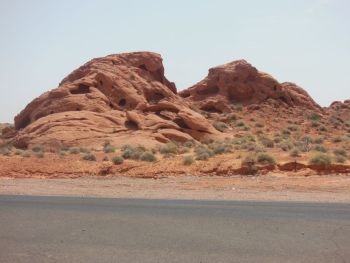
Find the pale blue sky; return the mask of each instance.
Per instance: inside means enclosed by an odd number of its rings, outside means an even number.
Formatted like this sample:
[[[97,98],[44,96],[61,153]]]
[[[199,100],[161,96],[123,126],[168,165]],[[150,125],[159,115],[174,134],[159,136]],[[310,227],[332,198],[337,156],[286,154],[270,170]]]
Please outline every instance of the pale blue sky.
[[[122,1],[86,0],[62,0],[58,1],[42,0],[0,0],[0,122],[11,122],[13,118],[25,105],[45,91],[56,87],[63,77],[91,58],[116,53],[147,50],[159,53],[163,56],[167,78],[176,83],[178,90],[188,87],[205,77],[210,67],[243,58],[261,70],[270,73],[280,81],[292,81],[306,89],[320,105],[327,106],[334,100],[350,99],[350,0],[344,0],[273,0],[240,1],[226,0],[207,1],[203,0],[182,1],[150,0],[146,1],[126,0]]]

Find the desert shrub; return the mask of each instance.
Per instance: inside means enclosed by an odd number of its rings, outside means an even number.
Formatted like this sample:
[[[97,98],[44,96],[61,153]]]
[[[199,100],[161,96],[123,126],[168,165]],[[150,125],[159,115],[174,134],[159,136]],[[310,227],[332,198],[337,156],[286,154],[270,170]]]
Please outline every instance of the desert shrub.
[[[103,146],[103,149],[104,153],[113,153],[117,150],[116,149],[113,145],[109,144],[107,144]]]
[[[345,163],[346,162],[346,158],[345,157],[340,155],[336,155],[334,159],[336,163]]]
[[[346,150],[342,149],[334,149],[333,153],[338,156],[340,156],[347,157],[347,153]]]
[[[286,135],[284,136],[288,135],[287,136],[291,135],[291,131],[287,129],[283,129],[285,130],[282,130],[282,135]]]
[[[6,156],[10,156],[11,152],[11,149],[6,147],[2,147],[1,149],[0,147],[0,154]]]
[[[184,155],[182,162],[184,165],[191,165],[194,161],[194,160],[193,156],[189,155],[185,156]]]
[[[110,161],[109,160],[108,156],[104,156],[102,160],[104,162]]]
[[[223,122],[215,122],[213,125],[218,131],[223,132],[224,132],[224,130],[228,128],[226,124]]]
[[[176,144],[171,142],[169,143],[164,144],[166,145],[161,146],[159,150],[161,154],[177,154],[178,152],[178,148]]]
[[[258,170],[256,166],[256,157],[253,155],[248,155],[242,160],[241,165],[241,166],[246,168],[248,174],[256,174]]]
[[[79,149],[80,153],[90,153],[90,150],[89,149],[84,147],[80,147]]]
[[[196,159],[199,160],[206,160],[213,156],[214,154],[212,150],[202,145],[195,147],[195,149]]]
[[[79,154],[80,152],[80,148],[78,147],[73,147],[69,148],[69,153],[72,154]]]
[[[313,139],[309,136],[305,136],[300,140],[304,143],[310,144],[313,143]]]
[[[283,142],[279,144],[279,148],[283,151],[287,152],[291,150],[293,148],[293,144],[291,142],[287,141],[283,141]]]
[[[61,149],[57,151],[57,154],[61,157],[65,156],[67,152],[63,150],[62,151]]]
[[[187,148],[193,148],[195,144],[194,141],[189,140],[189,141],[184,142],[183,146]]]
[[[334,137],[332,141],[333,143],[337,143],[342,142],[344,138],[341,136],[338,136]]]
[[[211,150],[212,150],[214,154],[221,154],[226,153],[231,151],[232,147],[230,144],[226,143],[214,143],[210,145],[209,146]]]
[[[261,143],[264,147],[271,148],[275,147],[274,146],[274,141],[266,137],[261,136],[260,138],[259,136],[259,139]]]
[[[309,120],[314,121],[319,121],[321,117],[318,113],[313,112],[308,116]]]
[[[259,128],[263,128],[264,126],[265,125],[261,123],[257,123],[256,122],[255,127]]]
[[[44,151],[42,146],[40,145],[34,145],[31,149],[33,152],[38,153],[39,152],[43,152]]]
[[[332,127],[337,127],[342,125],[342,120],[337,118],[336,116],[332,116],[329,118],[329,122],[334,126]]]
[[[297,131],[300,129],[295,125],[291,125],[286,128],[290,131]]]
[[[319,128],[319,131],[326,132],[327,130],[327,128],[323,125],[322,124]]]
[[[93,154],[85,154],[84,156],[83,154],[82,160],[91,161],[96,161],[97,159],[95,155]]]
[[[118,165],[123,163],[124,162],[124,158],[121,156],[116,156],[112,158],[112,160],[113,164]]]
[[[312,150],[319,152],[326,153],[328,151],[324,146],[320,145],[315,145],[317,146],[314,146]]]
[[[143,153],[143,149],[141,148],[137,148],[127,145],[126,146],[122,148],[122,156],[124,159],[128,159],[139,160],[142,153]]]
[[[313,143],[318,144],[322,144],[324,141],[325,140],[321,137],[317,137],[319,138],[315,138],[313,141]]]
[[[316,165],[322,165],[331,164],[331,159],[329,155],[325,153],[317,153],[309,160],[309,164]]]
[[[226,119],[226,120],[230,122],[234,122],[238,119],[236,115],[231,113],[231,114],[228,115]]]
[[[259,153],[257,156],[257,162],[260,163],[274,164],[276,163],[274,158],[270,155],[266,153]]]
[[[300,151],[296,148],[295,148],[291,150],[290,155],[292,157],[299,157],[300,155]]]
[[[142,153],[140,157],[140,158],[142,161],[153,162],[157,160],[155,156],[152,152],[148,151],[146,151]]]
[[[236,123],[236,126],[239,127],[245,127],[245,123],[242,121],[240,121]]]
[[[16,149],[14,153],[16,155],[21,155],[23,151],[24,150],[18,149]]]
[[[350,120],[346,120],[348,121],[345,121],[345,126],[350,128]]]

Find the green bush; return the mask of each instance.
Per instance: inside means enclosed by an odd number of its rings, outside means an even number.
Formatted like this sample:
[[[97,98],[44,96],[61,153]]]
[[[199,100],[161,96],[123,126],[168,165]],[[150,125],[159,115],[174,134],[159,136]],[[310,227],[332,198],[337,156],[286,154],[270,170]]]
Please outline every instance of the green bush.
[[[90,153],[90,150],[88,148],[80,147],[79,149],[80,153]]]
[[[335,136],[337,137],[334,137],[332,141],[334,142],[332,143],[337,143],[342,142],[344,138],[340,136]]]
[[[313,113],[310,114],[308,118],[310,119],[308,120],[315,121],[319,121],[321,117],[318,113],[313,112]]]
[[[218,131],[223,132],[228,128],[226,124],[223,122],[215,122],[213,125]]]
[[[273,148],[274,146],[274,141],[266,137],[263,137],[263,136],[259,138],[260,141],[263,146],[269,148]]]
[[[182,162],[184,165],[191,165],[194,161],[194,160],[193,156],[189,155],[185,156],[184,155]]]
[[[114,153],[116,150],[116,148],[112,145],[108,143],[107,145],[106,143],[103,147],[104,154],[105,153]]]
[[[118,165],[122,164],[124,162],[124,158],[120,156],[116,156],[112,158],[112,160],[113,164]]]
[[[178,152],[178,148],[176,144],[171,142],[169,143],[164,144],[166,145],[161,146],[159,150],[161,154],[177,154]]]
[[[309,164],[316,165],[324,165],[331,164],[331,159],[329,155],[324,153],[318,153],[312,157],[309,161]]]
[[[42,146],[40,145],[34,145],[31,149],[33,152],[38,153],[39,152],[43,152],[44,151]]]
[[[313,150],[319,152],[326,153],[328,151],[324,146],[320,145],[317,145],[313,147]]]
[[[69,153],[72,154],[79,154],[80,152],[80,148],[78,147],[73,147],[69,148]]]
[[[215,155],[220,154],[222,154],[230,152],[232,150],[232,146],[230,144],[226,143],[214,143],[210,145],[209,146],[211,150],[212,150]]]
[[[82,160],[91,161],[96,161],[97,159],[95,155],[91,154],[85,154],[82,158]]]
[[[252,174],[253,175],[257,173],[258,169],[256,166],[256,157],[253,155],[248,155],[242,160],[241,165],[241,166],[246,168],[248,174]]]
[[[153,162],[157,160],[155,156],[152,152],[146,151],[147,152],[143,152],[140,157],[140,158],[142,161]]]
[[[274,164],[276,163],[274,158],[268,154],[266,153],[259,153],[257,156],[257,162],[260,163],[270,164]]]
[[[213,151],[208,148],[204,146],[200,145],[195,148],[196,159],[199,160],[207,160],[214,155]]]

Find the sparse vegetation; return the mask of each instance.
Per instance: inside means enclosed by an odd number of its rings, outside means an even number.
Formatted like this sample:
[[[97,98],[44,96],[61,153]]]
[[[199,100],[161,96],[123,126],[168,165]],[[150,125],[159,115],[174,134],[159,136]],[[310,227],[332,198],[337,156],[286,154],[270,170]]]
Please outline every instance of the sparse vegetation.
[[[345,163],[346,162],[346,158],[345,157],[340,155],[336,155],[334,159],[336,163]]]
[[[253,155],[248,155],[242,160],[241,165],[241,166],[246,168],[247,170],[246,172],[249,174],[253,175],[257,173],[258,170],[256,166],[256,157]]]
[[[271,164],[275,164],[276,162],[274,158],[270,155],[266,153],[259,153],[257,156],[257,161],[258,163]]]
[[[337,136],[335,137],[334,137],[332,141],[334,142],[332,143],[338,143],[343,141],[345,139],[341,136]]]
[[[245,123],[242,121],[238,121],[236,124],[237,127],[245,127]]]
[[[331,158],[328,154],[324,153],[317,153],[309,160],[309,164],[316,165],[324,165],[331,164]]]
[[[327,148],[321,145],[317,145],[313,147],[313,150],[319,152],[326,153],[328,151]]]
[[[116,156],[112,158],[112,160],[113,164],[118,165],[122,164],[124,162],[124,158],[121,156]]]
[[[223,142],[221,143],[214,143],[210,145],[209,146],[211,150],[212,150],[214,154],[221,154],[230,152],[232,148],[232,145],[228,143]]]
[[[157,160],[155,156],[152,152],[148,151],[146,151],[142,153],[140,157],[140,158],[142,161],[153,162]]]
[[[300,157],[300,151],[296,148],[295,148],[291,150],[290,155],[292,157]]]
[[[321,117],[318,113],[313,112],[308,116],[309,120],[314,121],[319,121]]]
[[[186,141],[183,145],[184,147],[189,148],[193,148],[195,144],[194,141],[188,140],[190,141]]]
[[[42,146],[40,145],[35,145],[30,149],[35,153],[43,152],[44,150]]]
[[[44,152],[40,151],[39,152],[35,152],[35,156],[38,158],[44,158]]]
[[[139,160],[141,156],[142,153],[145,152],[146,149],[145,148],[141,146],[136,148],[129,145],[124,145],[122,148],[122,156],[124,159],[128,159]]]
[[[228,128],[226,124],[223,122],[215,122],[213,125],[218,131],[223,132]]]
[[[334,149],[333,153],[337,156],[347,157],[347,153],[345,149]]]
[[[290,131],[297,131],[300,129],[295,125],[291,125],[286,128]]]
[[[73,147],[69,148],[68,152],[71,154],[79,154],[80,152],[80,148],[78,147]]]
[[[210,149],[202,145],[195,147],[195,149],[196,159],[199,160],[207,160],[214,155],[213,151]]]
[[[262,136],[261,137],[260,135],[259,140],[263,146],[269,148],[273,148],[274,146],[274,141],[269,138]]]
[[[104,154],[105,153],[114,153],[116,151],[116,147],[115,147],[108,142],[109,143],[105,143],[103,147]]]
[[[178,150],[178,148],[176,144],[171,142],[169,143],[164,144],[166,145],[161,146],[159,150],[161,154],[177,154]]]
[[[97,159],[95,155],[90,153],[91,154],[87,154],[83,155],[82,160],[91,161],[96,161]]]
[[[194,161],[194,160],[193,156],[189,155],[185,156],[184,155],[182,162],[184,165],[191,165]]]

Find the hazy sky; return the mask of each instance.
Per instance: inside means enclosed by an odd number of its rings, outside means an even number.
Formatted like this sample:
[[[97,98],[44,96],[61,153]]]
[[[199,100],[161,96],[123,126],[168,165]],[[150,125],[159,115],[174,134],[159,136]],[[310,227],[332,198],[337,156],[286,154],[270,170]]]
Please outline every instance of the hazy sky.
[[[12,122],[13,118],[25,105],[45,91],[56,87],[67,74],[91,58],[116,53],[136,51],[155,51],[163,56],[166,76],[177,85],[178,90],[191,86],[206,76],[209,68],[238,59],[244,58],[261,70],[269,73],[280,81],[292,81],[305,88],[320,105],[327,106],[334,100],[350,99],[350,0],[289,0],[224,1],[186,0],[182,1],[150,0],[96,1],[82,0],[53,1],[45,0],[0,1],[0,122]]]

